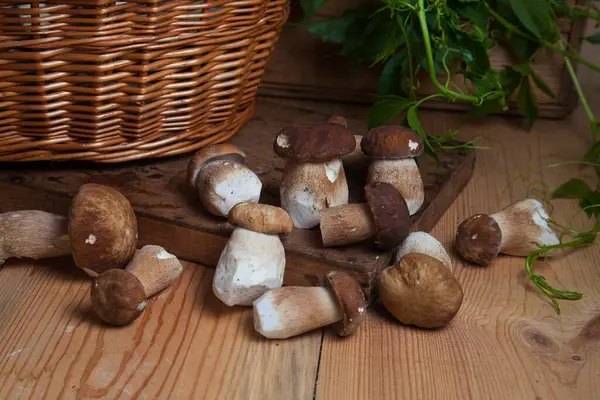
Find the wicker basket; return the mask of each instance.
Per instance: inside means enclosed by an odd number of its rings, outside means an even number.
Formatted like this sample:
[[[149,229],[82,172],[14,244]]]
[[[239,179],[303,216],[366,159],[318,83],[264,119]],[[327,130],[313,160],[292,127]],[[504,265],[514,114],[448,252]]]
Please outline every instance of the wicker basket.
[[[46,0],[42,2],[18,0],[0,1],[0,161],[79,160],[109,163],[182,154],[231,137],[249,120],[253,113],[256,93],[282,27],[289,15],[289,0],[192,1],[188,0],[140,0],[121,2],[102,0]]]

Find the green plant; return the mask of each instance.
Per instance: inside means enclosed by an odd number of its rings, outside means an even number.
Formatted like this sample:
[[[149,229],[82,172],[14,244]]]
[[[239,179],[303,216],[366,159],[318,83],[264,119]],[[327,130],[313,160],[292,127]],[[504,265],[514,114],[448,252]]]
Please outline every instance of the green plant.
[[[582,163],[595,166],[600,176],[600,142],[598,138],[599,125],[587,101],[573,67],[574,61],[600,73],[600,67],[583,58],[561,38],[557,18],[585,18],[600,22],[600,9],[591,1],[582,6],[568,4],[563,0],[380,0],[364,2],[344,12],[341,17],[312,21],[312,17],[328,0],[301,0],[305,17],[303,24],[309,32],[326,42],[339,44],[339,53],[356,62],[382,66],[377,89],[377,99],[371,108],[368,123],[369,128],[385,124],[401,115],[403,123],[419,133],[426,146],[426,154],[439,161],[438,152],[457,148],[449,144],[460,134],[456,131],[440,136],[425,132],[419,120],[419,106],[435,98],[452,102],[461,101],[469,104],[471,114],[482,115],[506,111],[509,98],[516,94],[517,104],[529,127],[537,121],[539,109],[534,86],[553,98],[557,96],[532,66],[538,52],[545,47],[562,55],[581,104],[589,121],[593,144]],[[558,313],[560,309],[556,299],[580,299],[581,293],[553,289],[542,276],[532,273],[533,262],[555,248],[579,247],[593,242],[600,231],[600,191],[591,189],[582,181],[568,181],[554,192],[551,196],[577,198],[588,216],[598,219],[593,229],[580,232],[554,223],[571,239],[551,248],[543,247],[526,257],[525,265],[530,279],[553,303]],[[496,46],[503,46],[518,60],[517,64],[498,69],[490,63],[490,50]],[[437,88],[435,93],[419,99],[417,95],[423,75]],[[600,43],[600,32],[585,38],[590,44]],[[463,89],[457,86],[451,78],[460,75],[464,81]],[[475,142],[468,142],[457,147],[475,148]]]

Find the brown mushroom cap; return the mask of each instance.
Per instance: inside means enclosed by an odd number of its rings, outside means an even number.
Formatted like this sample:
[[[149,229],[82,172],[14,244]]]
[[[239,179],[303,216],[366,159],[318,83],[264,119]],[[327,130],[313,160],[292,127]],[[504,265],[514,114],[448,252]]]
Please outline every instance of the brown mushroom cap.
[[[337,115],[332,115],[328,120],[327,122],[336,124],[341,125],[345,127],[347,127],[347,121],[344,117]]]
[[[377,236],[378,248],[382,250],[387,250],[392,249],[401,244],[410,232],[411,222],[408,207],[406,202],[398,190],[388,183],[378,182],[374,182],[365,186],[365,196],[366,200],[369,205],[377,230]]]
[[[373,159],[399,159],[403,158],[416,157],[422,154],[424,148],[422,139],[415,131],[402,126],[391,125],[387,126],[383,126],[371,129],[362,139],[361,144],[361,148],[363,153]]]
[[[326,287],[332,290],[336,297],[345,318],[331,325],[331,326],[339,336],[347,336],[353,334],[363,322],[366,316],[367,303],[363,293],[359,284],[354,278],[347,273],[340,271],[332,271],[328,272],[324,283]]]
[[[428,255],[420,253],[408,253],[399,263],[387,268],[380,274],[378,287],[379,297],[386,309],[399,321],[408,325],[413,325],[423,328],[440,328],[449,323],[459,311],[463,300],[463,291],[462,287],[451,271],[438,260]]]
[[[292,232],[294,226],[293,221],[287,212],[279,207],[264,204],[248,202],[243,202],[235,205],[230,211],[228,215],[228,220],[230,224],[239,226],[259,233],[272,234],[277,234],[286,235]]]
[[[132,322],[141,315],[146,305],[144,290],[142,283],[131,273],[121,269],[110,269],[95,278],[91,287],[91,302],[93,310],[104,322],[115,325],[125,325]]]
[[[498,224],[491,216],[484,214],[476,214],[466,219],[458,226],[455,241],[455,246],[460,255],[466,260],[484,266],[488,265],[492,260],[498,256],[502,240],[502,233]]]
[[[235,145],[228,143],[220,143],[218,144],[214,144],[201,149],[190,159],[187,169],[187,179],[188,183],[192,188],[196,188],[196,182],[201,169],[204,165],[210,161],[222,160],[235,162],[246,165],[246,156],[244,152]]]
[[[298,125],[286,127],[280,130],[275,139],[273,146],[275,153],[279,156],[294,162],[302,163],[305,162],[325,162],[333,160],[350,153],[356,148],[356,142],[352,133],[344,126],[336,123],[327,122],[323,123],[306,123]]]
[[[97,274],[112,268],[122,268],[133,258],[136,248],[138,230],[136,216],[127,198],[118,191],[103,185],[90,183],[82,185],[73,200],[69,212],[69,223],[68,230],[72,248],[74,262],[79,267]]]

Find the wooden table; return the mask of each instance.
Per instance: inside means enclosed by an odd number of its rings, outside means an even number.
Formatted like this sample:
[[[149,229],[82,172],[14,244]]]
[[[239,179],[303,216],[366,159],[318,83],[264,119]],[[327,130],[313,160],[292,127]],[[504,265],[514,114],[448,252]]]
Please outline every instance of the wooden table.
[[[531,133],[519,128],[517,120],[490,118],[480,121],[467,121],[463,115],[426,114],[427,128],[440,132],[453,127],[461,127],[464,138],[483,136],[489,149],[478,151],[475,173],[469,185],[431,233],[450,251],[456,276],[464,287],[465,299],[459,314],[445,330],[427,331],[406,327],[392,320],[378,304],[370,308],[367,323],[353,336],[341,339],[326,328],[287,340],[267,341],[253,331],[251,309],[222,306],[210,291],[213,270],[186,262],[183,277],[172,287],[152,300],[142,317],[129,327],[113,328],[100,324],[90,312],[89,290],[90,280],[76,269],[68,258],[43,262],[11,261],[0,268],[0,399],[28,398],[39,399],[314,399],[486,399],[597,399],[600,395],[600,248],[598,244],[564,254],[549,263],[538,261],[534,268],[555,286],[584,292],[584,298],[575,302],[561,301],[562,315],[557,315],[548,301],[528,282],[522,258],[502,257],[487,268],[465,265],[452,249],[453,236],[458,223],[475,212],[491,212],[527,195],[530,188],[539,199],[542,181],[551,190],[569,178],[580,177],[595,183],[593,171],[572,165],[534,173],[527,182],[517,176],[559,161],[579,160],[591,142],[580,109],[569,122],[540,121]],[[578,209],[575,200],[553,200],[553,218],[566,223]],[[597,78],[585,87],[592,94],[599,91]],[[572,221],[577,226],[590,224],[581,214]],[[340,112],[361,117],[359,112],[336,108]],[[311,105],[321,108],[338,105]]]

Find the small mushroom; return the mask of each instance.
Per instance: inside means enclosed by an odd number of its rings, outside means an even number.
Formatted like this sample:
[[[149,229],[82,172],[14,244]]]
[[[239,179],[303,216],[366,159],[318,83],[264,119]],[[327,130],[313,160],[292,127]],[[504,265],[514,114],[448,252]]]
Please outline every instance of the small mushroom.
[[[0,265],[10,258],[28,258],[36,260],[72,254],[68,230],[68,221],[67,217],[39,210],[21,210],[7,212],[0,214]]]
[[[302,334],[322,327],[329,326],[340,336],[348,336],[354,334],[366,317],[367,302],[358,282],[350,275],[341,271],[331,271],[326,276],[325,287],[296,287],[290,286],[269,290],[254,302],[253,307],[255,330],[268,339],[284,339]]]
[[[262,183],[258,176],[246,166],[246,155],[240,148],[228,143],[221,143],[208,146],[198,151],[192,158],[188,164],[187,175],[188,184],[198,192],[201,201],[206,210],[213,215],[226,218],[231,208],[236,204],[243,202],[251,202],[258,203],[262,188]]]
[[[391,184],[375,182],[365,186],[365,193],[366,203],[352,203],[321,210],[321,219],[320,226],[322,242],[325,247],[340,246],[360,242],[376,235],[377,247],[381,250],[388,250],[396,247],[407,237],[410,231],[411,223],[406,202],[397,190]]]
[[[419,168],[414,159],[423,153],[423,141],[417,133],[403,126],[390,125],[371,129],[363,138],[361,142],[361,151],[371,159],[367,178],[367,182],[385,182],[394,186],[406,200],[410,215],[414,215],[422,206],[424,201],[424,185]]]
[[[458,312],[462,304],[463,298],[463,289],[450,270],[437,259],[425,254],[413,252],[406,255],[396,264],[387,268],[380,274],[378,288],[380,301],[389,312],[399,321],[407,325],[413,325],[423,328],[439,328],[448,324]]]
[[[169,253],[163,247],[152,245],[146,245],[139,250],[129,264],[123,269],[114,268],[105,271],[95,278],[90,290],[92,308],[98,317],[106,323],[114,325],[127,325],[137,319],[143,312],[147,304],[147,300],[168,287],[180,277],[182,272],[182,266],[177,257]]]
[[[263,204],[247,202],[234,205],[229,214],[229,223],[235,227],[221,254],[217,264],[212,286],[215,296],[225,304],[229,306],[251,306],[252,302],[268,290],[282,286],[286,261],[284,248],[279,235],[287,235],[293,230],[293,223],[289,215],[282,208]]]
[[[100,184],[89,183],[81,186],[70,206],[68,230],[75,264],[91,276],[96,276],[108,269],[125,267],[135,254],[138,232],[136,216],[129,201],[119,191]]]
[[[288,212],[293,221],[296,228],[309,229],[318,225],[320,221],[319,213],[322,209],[348,203],[348,187],[341,157],[355,150],[356,142],[350,131],[345,127],[336,123],[324,122],[326,123],[307,123],[283,128],[276,136],[273,147],[276,154],[280,157],[286,159],[280,190],[280,199],[281,207]]]
[[[549,217],[540,201],[533,199],[525,199],[514,203],[492,214],[476,214],[466,219],[458,226],[455,241],[455,246],[460,255],[467,261],[484,266],[489,265],[500,253],[508,255],[523,257],[538,249],[538,245],[547,246],[559,244],[559,239],[548,224]]]
[[[410,233],[398,249],[395,256],[395,263],[399,263],[404,256],[411,253],[420,253],[428,255],[439,260],[445,266],[452,271],[452,263],[450,257],[441,243],[434,237],[428,233],[419,231]]]

